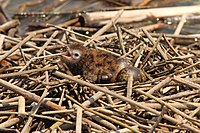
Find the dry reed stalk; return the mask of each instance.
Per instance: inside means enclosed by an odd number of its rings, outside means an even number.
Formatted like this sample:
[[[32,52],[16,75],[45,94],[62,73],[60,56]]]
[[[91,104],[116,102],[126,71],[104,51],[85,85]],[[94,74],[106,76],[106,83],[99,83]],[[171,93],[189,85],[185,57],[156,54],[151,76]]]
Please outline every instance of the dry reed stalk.
[[[199,5],[194,5],[196,6],[187,6],[173,7],[155,8],[148,9],[130,10],[125,10],[121,17],[119,18],[119,22],[122,23],[129,23],[133,22],[142,21],[146,19],[153,18],[160,18],[164,17],[177,16],[185,14],[188,14],[199,13],[199,9],[198,11]],[[118,11],[107,11],[103,12],[97,11],[99,12],[86,13],[81,16],[83,20],[85,25],[93,27],[97,26],[101,26],[108,22],[117,12]]]

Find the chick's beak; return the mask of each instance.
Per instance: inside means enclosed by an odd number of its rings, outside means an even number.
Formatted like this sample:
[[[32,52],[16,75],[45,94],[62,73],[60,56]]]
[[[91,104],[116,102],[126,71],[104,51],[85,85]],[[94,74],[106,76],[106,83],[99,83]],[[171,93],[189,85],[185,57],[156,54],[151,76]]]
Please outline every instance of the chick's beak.
[[[71,60],[71,56],[72,54],[70,50],[68,48],[66,52],[65,53],[65,54],[62,55],[62,59],[65,61],[67,61]]]
[[[65,54],[64,56],[66,56],[70,57],[72,54],[70,50],[68,49]]]

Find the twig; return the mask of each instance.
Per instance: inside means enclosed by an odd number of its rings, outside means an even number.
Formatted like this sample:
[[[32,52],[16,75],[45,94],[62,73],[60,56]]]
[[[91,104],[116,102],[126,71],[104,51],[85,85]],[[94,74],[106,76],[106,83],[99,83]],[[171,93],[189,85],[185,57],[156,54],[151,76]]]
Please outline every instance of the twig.
[[[162,110],[160,116],[158,116],[158,117],[155,124],[153,125],[151,129],[148,133],[153,133],[155,129],[159,124],[162,119],[162,118],[164,114],[165,112],[166,114],[166,108],[162,106]]]
[[[199,90],[200,86],[200,85],[186,79],[181,78],[177,76],[172,79],[173,80],[176,82],[181,83],[188,86],[193,88]]]
[[[49,120],[62,122],[64,123],[71,124],[75,124],[73,122],[61,119],[53,117],[45,116],[44,115],[32,114],[25,112],[25,113],[11,112],[5,111],[1,111],[0,113],[1,115],[6,114],[12,114],[21,115],[25,115],[35,117]]]
[[[118,25],[117,27],[117,34],[119,39],[119,43],[122,51],[122,55],[125,55],[126,53],[123,41],[122,35],[121,31],[122,32],[120,27]]]
[[[141,66],[139,67],[142,69],[149,58],[159,43],[160,39],[161,41],[162,35],[163,34],[161,34],[158,39],[157,42],[154,43],[152,49],[151,47],[151,51],[149,51],[147,55],[143,61]],[[146,33],[146,32],[145,31],[145,33]]]
[[[75,104],[77,106],[75,106],[77,111],[76,115],[77,113],[76,118],[76,133],[82,133],[82,119],[83,109],[79,106]]]
[[[0,125],[0,128],[5,128],[10,127],[18,123],[22,120],[22,117],[20,116],[18,117],[12,118],[4,122],[3,121]]]
[[[26,74],[37,72],[45,71],[52,70],[56,68],[56,66],[49,66],[51,67],[45,66],[47,67],[35,69],[23,71],[22,72],[18,72],[5,74],[0,74],[0,78],[6,78],[18,76],[22,76]]]
[[[157,91],[171,82],[172,79],[170,77],[166,77],[165,79],[160,82],[160,83],[156,85],[147,92],[148,94],[152,94],[156,91]]]
[[[47,41],[46,43],[45,41],[45,43],[37,53],[36,56],[38,57],[49,44],[52,40],[59,32],[58,31],[54,31],[54,32],[51,36]]]
[[[49,32],[57,29],[54,27],[51,27],[43,29],[30,32],[25,33],[27,34],[31,34],[34,33],[39,34]],[[78,21],[78,18],[76,18],[71,20],[70,20],[64,23],[57,25],[61,27],[68,26]],[[47,25],[48,27],[48,24]]]
[[[4,31],[3,32],[7,31],[7,30],[15,27],[20,24],[19,20],[12,20],[10,21],[9,21],[5,23],[2,25],[0,25],[0,31]]]
[[[186,20],[187,15],[185,14],[183,15],[182,15],[181,19],[177,27],[176,28],[175,33],[174,31],[174,35],[179,35],[181,31],[182,27],[183,27]]]
[[[123,14],[123,10],[122,10],[118,12],[117,13],[113,19],[110,20],[112,21],[110,21],[104,26],[93,35],[91,39],[86,40],[84,46],[87,46],[88,45],[94,40],[101,35],[110,28],[113,24],[114,23],[116,23],[119,17]]]
[[[102,117],[101,117],[97,114],[93,113],[89,111],[85,111],[83,112],[94,120],[98,122],[98,123],[102,123],[100,124],[108,128],[109,129],[113,130],[117,130],[117,127],[113,124],[110,122],[104,119],[106,118]]]
[[[10,50],[6,53],[0,57],[0,61],[1,61],[6,58],[12,53],[14,52],[20,47],[27,42],[33,37],[37,34],[35,34],[34,33],[27,36],[27,37],[18,44],[15,46]]]

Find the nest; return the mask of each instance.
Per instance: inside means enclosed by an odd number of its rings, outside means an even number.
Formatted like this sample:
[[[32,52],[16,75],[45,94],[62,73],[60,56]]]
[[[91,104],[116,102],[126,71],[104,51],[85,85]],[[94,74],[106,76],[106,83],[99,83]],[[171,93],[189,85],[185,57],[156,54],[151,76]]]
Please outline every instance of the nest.
[[[179,132],[183,131],[200,132],[200,105],[199,101],[200,75],[199,45],[195,45],[195,37],[188,36],[168,35],[150,32],[154,25],[138,28],[129,29],[119,25],[114,25],[116,29],[108,34],[108,31],[113,25],[119,17],[119,13],[115,18],[100,29],[91,37],[73,31],[64,27],[67,25],[50,25],[46,28],[29,32],[24,36],[12,36],[8,34],[12,27],[0,34],[2,50],[0,54],[0,121],[0,131],[9,130],[17,132],[19,131],[24,132],[29,131],[33,132],[40,131],[50,132],[52,130],[73,132],[77,131],[88,132],[110,132],[114,131],[125,132]],[[106,84],[94,84],[83,80],[82,75],[72,75],[65,65],[60,60],[60,56],[68,43],[77,42],[88,47],[94,46],[95,48],[103,50],[117,56],[131,60],[134,66],[142,70],[146,76],[146,80],[139,82],[118,82]],[[194,42],[189,45],[184,45],[179,43],[183,38]],[[13,24],[19,21],[13,20]]]

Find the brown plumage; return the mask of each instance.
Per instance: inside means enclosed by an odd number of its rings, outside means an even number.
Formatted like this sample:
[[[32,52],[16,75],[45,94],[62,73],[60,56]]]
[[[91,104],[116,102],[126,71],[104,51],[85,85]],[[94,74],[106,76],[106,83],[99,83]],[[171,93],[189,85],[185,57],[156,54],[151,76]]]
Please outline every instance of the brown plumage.
[[[124,69],[126,72],[125,68],[130,68],[131,66],[130,62],[127,60],[123,59],[119,59],[113,55],[107,52],[93,48],[87,48],[79,44],[70,44],[68,48],[65,55],[62,56],[62,61],[67,64],[70,70],[74,75],[78,75],[78,74],[82,75],[85,79],[91,81],[89,82],[103,83],[119,81],[123,81],[125,76],[120,76],[117,74],[121,73],[124,74]],[[138,70],[135,71],[139,71],[139,68]],[[122,77],[123,79],[120,78]]]

